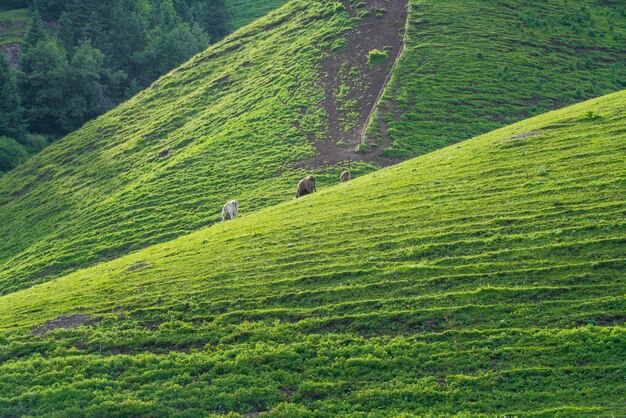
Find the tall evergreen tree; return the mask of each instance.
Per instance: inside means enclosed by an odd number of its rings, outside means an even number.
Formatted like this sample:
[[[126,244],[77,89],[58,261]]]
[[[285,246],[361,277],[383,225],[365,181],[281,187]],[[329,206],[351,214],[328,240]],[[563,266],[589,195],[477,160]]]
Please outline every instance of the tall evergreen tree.
[[[146,47],[148,35],[148,15],[147,11],[140,8],[137,1],[133,0],[116,0],[111,6],[111,18],[116,23],[115,30],[111,31],[109,36],[110,42],[115,52],[107,55],[107,63],[109,63],[111,69],[124,71],[131,78],[138,78],[143,70],[138,59],[141,53]]]
[[[24,147],[12,138],[0,136],[0,173],[8,171],[23,163],[28,157],[28,153]]]
[[[17,139],[20,139],[24,133],[23,114],[15,75],[4,55],[0,52],[0,136],[5,136]]]
[[[19,83],[27,121],[30,131],[45,134],[55,135],[63,132],[61,121],[65,106],[66,90],[68,86],[69,64],[64,50],[54,39],[40,42],[23,53],[21,59],[21,70],[19,74]]]
[[[150,33],[148,45],[144,53],[143,58],[145,68],[143,81],[146,86],[160,75],[181,64],[190,57],[206,48],[209,44],[209,39],[199,26],[195,24],[189,25],[185,23],[181,23],[171,30],[167,30],[162,27],[158,27]]]
[[[70,15],[68,12],[64,11],[61,15],[58,22],[57,29],[57,38],[60,44],[66,51],[69,56],[73,55],[73,51],[76,39],[75,30],[74,24]]]
[[[209,0],[197,2],[190,7],[190,19],[200,25],[204,31],[208,34],[212,41],[216,41],[221,39],[228,34],[229,30],[230,13],[223,0]]]
[[[98,115],[105,107],[107,102],[101,82],[103,68],[104,54],[92,46],[90,42],[86,40],[79,43],[71,60],[68,83],[68,88],[65,92],[66,96],[64,111],[60,116],[63,129],[68,132],[77,129],[86,121]]]
[[[45,41],[47,38],[47,34],[45,30],[43,22],[40,15],[38,11],[34,11],[28,30],[26,37],[26,40],[22,46],[22,50],[26,51],[34,47],[41,42]]]
[[[165,30],[172,30],[184,21],[182,19],[178,14],[173,4],[172,0],[162,0],[155,5],[154,11],[153,24]]]
[[[86,24],[82,28],[82,32],[81,37],[83,40],[87,40],[91,41],[94,45],[105,45],[107,37],[99,17],[96,12],[92,12]]]

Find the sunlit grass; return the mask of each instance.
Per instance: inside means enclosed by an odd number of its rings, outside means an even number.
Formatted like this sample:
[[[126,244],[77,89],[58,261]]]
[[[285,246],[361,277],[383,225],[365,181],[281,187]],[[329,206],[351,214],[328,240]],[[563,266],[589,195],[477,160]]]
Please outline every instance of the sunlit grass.
[[[383,416],[404,415],[619,416],[624,411],[625,327],[626,165],[626,95],[624,91],[519,123],[337,186],[322,186],[318,193],[245,216],[0,298],[0,411],[6,415],[193,416],[268,412],[270,416]],[[92,319],[90,325],[49,331],[40,327],[51,319],[81,313]]]

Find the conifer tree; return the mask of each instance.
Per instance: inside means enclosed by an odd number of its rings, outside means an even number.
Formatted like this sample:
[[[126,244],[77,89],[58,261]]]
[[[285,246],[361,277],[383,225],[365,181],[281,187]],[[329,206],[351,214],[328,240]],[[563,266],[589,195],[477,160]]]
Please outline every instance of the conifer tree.
[[[24,134],[23,115],[15,74],[5,57],[4,54],[0,53],[0,136],[5,136],[20,140]]]
[[[76,38],[74,26],[71,17],[69,13],[64,11],[61,15],[58,22],[57,34],[57,38],[60,44],[67,52],[68,56],[72,56]]]
[[[28,30],[26,37],[26,40],[23,45],[22,50],[26,51],[34,47],[41,42],[45,41],[47,38],[47,34],[44,27],[41,17],[37,11],[35,11],[32,17]]]
[[[23,53],[21,59],[21,70],[19,74],[19,82],[22,99],[25,109],[26,120],[30,131],[44,134],[57,135],[63,131],[60,121],[67,104],[65,100],[68,83],[69,66],[65,51],[55,40],[48,40],[37,44]]]

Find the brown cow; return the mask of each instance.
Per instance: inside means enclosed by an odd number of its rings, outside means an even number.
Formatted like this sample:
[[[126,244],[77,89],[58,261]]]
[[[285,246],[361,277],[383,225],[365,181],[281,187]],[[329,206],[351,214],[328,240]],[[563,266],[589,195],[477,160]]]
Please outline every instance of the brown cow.
[[[309,175],[303,178],[298,184],[296,194],[296,198],[302,197],[302,196],[316,192],[315,182],[315,178]]]
[[[349,171],[343,171],[340,176],[340,180],[342,183],[347,182],[350,180],[351,180],[351,175]]]

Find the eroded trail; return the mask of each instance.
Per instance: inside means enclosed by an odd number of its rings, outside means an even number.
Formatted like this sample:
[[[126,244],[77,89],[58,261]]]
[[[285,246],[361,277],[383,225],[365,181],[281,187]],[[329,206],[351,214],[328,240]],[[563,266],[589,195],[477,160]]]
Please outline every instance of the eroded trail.
[[[367,5],[358,10],[351,7],[349,0],[343,0],[346,10],[354,16],[366,15],[358,25],[343,37],[344,44],[338,52],[330,54],[322,60],[321,80],[325,93],[324,109],[329,119],[329,128],[328,137],[322,140],[313,139],[318,156],[301,162],[302,166],[331,164],[343,161],[366,161],[385,166],[397,163],[398,159],[381,157],[384,145],[365,152],[357,152],[356,149],[361,141],[363,131],[388,81],[395,62],[403,49],[403,32],[408,16],[408,0],[366,0]],[[368,60],[369,53],[374,50],[385,51],[387,56],[381,63],[373,63]]]

